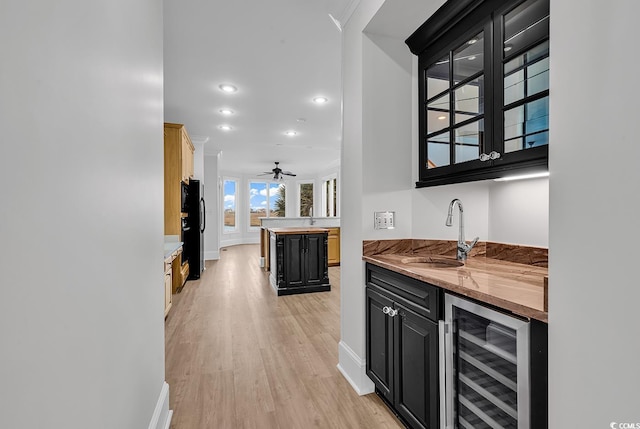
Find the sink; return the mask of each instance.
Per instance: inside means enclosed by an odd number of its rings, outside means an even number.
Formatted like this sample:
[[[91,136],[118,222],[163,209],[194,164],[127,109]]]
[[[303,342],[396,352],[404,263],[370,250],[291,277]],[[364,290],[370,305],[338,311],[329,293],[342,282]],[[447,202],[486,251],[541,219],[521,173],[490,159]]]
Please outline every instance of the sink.
[[[431,268],[453,268],[463,266],[464,264],[463,262],[458,260],[444,257],[428,256],[417,256],[415,257],[407,257],[402,259],[401,262],[408,265],[414,265],[418,267]]]

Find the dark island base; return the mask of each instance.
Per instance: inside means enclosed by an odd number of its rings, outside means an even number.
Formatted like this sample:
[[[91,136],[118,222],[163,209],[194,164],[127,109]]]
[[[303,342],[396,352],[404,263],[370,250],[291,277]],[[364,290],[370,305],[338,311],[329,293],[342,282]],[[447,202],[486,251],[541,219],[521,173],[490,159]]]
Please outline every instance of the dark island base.
[[[307,293],[320,292],[324,292],[332,290],[330,284],[325,284],[327,285],[309,286],[290,288],[279,288],[276,290],[278,296],[290,295]]]

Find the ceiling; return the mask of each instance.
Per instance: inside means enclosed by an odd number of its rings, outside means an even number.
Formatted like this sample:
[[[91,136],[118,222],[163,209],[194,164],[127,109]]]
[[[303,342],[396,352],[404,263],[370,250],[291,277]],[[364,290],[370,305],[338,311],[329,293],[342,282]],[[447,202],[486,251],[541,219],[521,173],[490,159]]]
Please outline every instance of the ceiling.
[[[272,170],[278,160],[282,169],[291,171],[302,177],[310,177],[339,165],[341,140],[341,45],[340,22],[344,22],[357,1],[344,0],[164,0],[164,105],[165,121],[185,124],[194,143],[203,144],[205,156],[221,153],[221,171],[249,175]],[[226,82],[239,88],[235,94],[224,93],[218,86]],[[320,106],[311,100],[320,95],[329,98],[327,103]],[[225,107],[234,111],[232,115],[224,116],[219,111]],[[224,124],[233,128],[225,132],[218,127]],[[297,132],[295,136],[284,135],[289,129]]]

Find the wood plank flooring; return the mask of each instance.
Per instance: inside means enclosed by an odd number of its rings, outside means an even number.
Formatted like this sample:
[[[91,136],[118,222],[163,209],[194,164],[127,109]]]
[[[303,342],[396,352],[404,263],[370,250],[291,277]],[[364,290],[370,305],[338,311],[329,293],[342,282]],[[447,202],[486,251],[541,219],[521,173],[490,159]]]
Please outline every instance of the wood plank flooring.
[[[359,397],[337,369],[340,334],[340,267],[330,267],[331,292],[325,292],[277,297],[268,280],[268,274],[259,267],[259,245],[241,245],[222,249],[220,261],[208,261],[201,280],[187,282],[181,293],[174,295],[174,304],[165,322],[166,362],[166,379],[170,386],[170,407],[174,412],[171,429],[240,428],[280,429],[301,428],[404,428],[375,394]]]

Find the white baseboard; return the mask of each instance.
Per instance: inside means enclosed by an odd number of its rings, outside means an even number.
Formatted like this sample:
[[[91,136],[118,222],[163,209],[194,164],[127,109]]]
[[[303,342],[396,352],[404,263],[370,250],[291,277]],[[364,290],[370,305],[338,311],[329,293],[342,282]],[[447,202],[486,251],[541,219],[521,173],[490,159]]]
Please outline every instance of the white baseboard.
[[[173,413],[173,411],[169,409],[169,387],[168,383],[164,382],[159,396],[149,425],[149,429],[169,429]]]
[[[204,259],[207,260],[218,260],[220,259],[220,255],[219,251],[205,251],[204,254]]]
[[[339,347],[339,362],[337,366],[338,369],[360,396],[372,393],[375,391],[375,386],[366,374],[366,361],[360,358],[347,344],[340,340]]]

